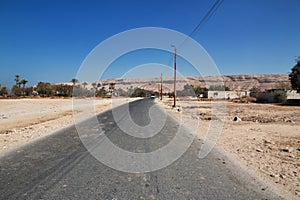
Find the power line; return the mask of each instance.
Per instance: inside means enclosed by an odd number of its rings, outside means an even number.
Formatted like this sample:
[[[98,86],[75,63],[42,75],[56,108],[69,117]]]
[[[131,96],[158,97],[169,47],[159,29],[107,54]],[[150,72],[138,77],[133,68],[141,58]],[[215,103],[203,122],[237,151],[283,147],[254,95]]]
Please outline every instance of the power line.
[[[193,30],[186,38],[178,47],[178,48],[182,47],[185,42],[191,37],[197,33],[202,25],[209,20],[209,19],[219,7],[223,2],[223,0],[217,0],[204,16],[202,18],[197,25]],[[174,105],[172,106],[176,107],[176,47],[174,45],[170,45],[173,46],[175,48],[174,61]],[[172,60],[171,58],[168,65],[170,65],[170,64]]]
[[[199,22],[192,32],[191,32],[189,36],[191,37],[200,29],[201,25],[203,25],[214,13],[223,2],[223,0],[217,0],[211,8]]]
[[[189,38],[194,36],[199,30],[202,25],[209,20],[209,19],[216,11],[223,2],[225,0],[217,0],[213,5],[201,19],[197,25],[189,35],[183,41],[178,47],[177,49],[178,49],[184,45],[184,44]],[[172,58],[171,58],[168,64],[169,65],[171,64]]]

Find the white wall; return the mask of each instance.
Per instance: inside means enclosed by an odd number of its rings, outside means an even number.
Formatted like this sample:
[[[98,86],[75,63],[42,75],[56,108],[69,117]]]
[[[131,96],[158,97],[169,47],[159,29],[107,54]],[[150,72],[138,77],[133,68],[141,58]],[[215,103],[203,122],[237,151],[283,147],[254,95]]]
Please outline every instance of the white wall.
[[[300,99],[300,93],[296,93],[298,92],[295,90],[288,90],[286,94],[287,94],[287,99]]]
[[[235,99],[247,96],[250,96],[250,92],[248,91],[208,91],[208,98],[217,99]]]

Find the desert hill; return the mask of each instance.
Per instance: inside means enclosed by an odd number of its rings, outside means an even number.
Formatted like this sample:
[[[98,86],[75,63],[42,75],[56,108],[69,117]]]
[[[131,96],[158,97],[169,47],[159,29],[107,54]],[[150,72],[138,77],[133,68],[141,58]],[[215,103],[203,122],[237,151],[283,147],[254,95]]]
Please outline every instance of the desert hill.
[[[247,91],[254,87],[264,90],[284,87],[286,88],[290,88],[290,83],[288,75],[284,74],[270,74],[268,75],[225,75],[221,77],[212,76],[202,77],[196,77],[192,76],[184,77],[177,77],[177,89],[179,90],[183,89],[183,86],[187,84],[196,86],[207,87],[207,88],[212,85],[219,85],[220,81],[223,80],[224,84],[232,90]],[[100,86],[108,87],[110,83],[115,83],[115,87],[116,89],[120,88],[126,90],[138,87],[144,89],[150,90],[157,91],[158,87],[158,84],[160,84],[160,78],[147,78],[143,79],[123,78],[117,78],[113,79],[103,80],[98,81]],[[173,77],[163,77],[163,91],[168,92],[173,91]]]

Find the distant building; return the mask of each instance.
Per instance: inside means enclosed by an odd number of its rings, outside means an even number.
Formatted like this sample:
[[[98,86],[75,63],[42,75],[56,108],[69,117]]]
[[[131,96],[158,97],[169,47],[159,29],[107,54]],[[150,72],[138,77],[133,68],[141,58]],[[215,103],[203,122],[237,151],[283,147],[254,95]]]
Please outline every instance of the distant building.
[[[295,90],[287,90],[286,93],[288,101],[290,99],[300,99],[300,93],[296,93],[298,92]]]
[[[214,99],[236,99],[248,96],[250,96],[250,92],[248,91],[207,91],[207,98]]]

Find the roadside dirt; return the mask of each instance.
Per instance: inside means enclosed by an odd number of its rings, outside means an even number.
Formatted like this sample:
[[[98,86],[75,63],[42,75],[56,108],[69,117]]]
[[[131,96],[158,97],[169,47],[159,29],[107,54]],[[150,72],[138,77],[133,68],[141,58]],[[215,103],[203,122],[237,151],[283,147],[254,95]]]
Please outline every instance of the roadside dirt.
[[[278,106],[280,105],[245,103],[246,104],[238,103],[226,102],[226,115],[222,132],[218,140],[217,145],[223,149],[243,166],[255,173],[262,178],[281,191],[287,192],[296,199],[300,199],[300,107]],[[165,109],[174,115],[175,117],[180,118],[181,112],[190,115],[190,123],[199,123],[197,134],[200,139],[205,138],[211,120],[218,120],[212,112],[212,102],[199,102],[194,100],[177,102],[180,112],[171,108],[173,104],[171,99],[165,98],[162,103]]]
[[[50,134],[60,129],[75,123],[74,122],[72,106],[72,99],[0,99],[0,153],[4,152],[42,136]],[[93,115],[110,109],[115,106],[117,106],[136,99],[124,98],[122,99],[113,99],[113,104],[111,99],[93,99],[94,109]],[[78,109],[76,109],[76,115],[77,119],[84,119],[91,116],[91,113],[86,110],[89,105],[83,104],[92,102],[87,99],[88,101],[83,100],[82,106]]]

